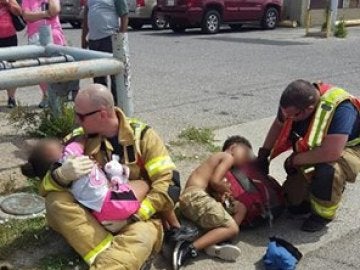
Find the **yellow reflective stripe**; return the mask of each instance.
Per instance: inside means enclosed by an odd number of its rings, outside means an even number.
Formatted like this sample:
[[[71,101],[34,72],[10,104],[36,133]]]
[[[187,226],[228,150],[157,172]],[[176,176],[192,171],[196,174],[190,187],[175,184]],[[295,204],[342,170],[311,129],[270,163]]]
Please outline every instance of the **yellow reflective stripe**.
[[[113,239],[113,236],[110,234],[108,234],[106,238],[97,246],[92,250],[86,254],[83,258],[85,262],[89,265],[91,265],[94,261],[97,255],[98,255],[107,248],[109,247]]]
[[[81,127],[74,129],[70,134],[66,135],[64,139],[63,140],[65,143],[74,137],[82,135],[84,135],[84,131],[82,127]]]
[[[151,202],[149,199],[146,198],[142,201],[140,209],[138,210],[138,214],[142,220],[147,220],[153,215],[157,212],[156,211]]]
[[[350,97],[350,94],[343,89],[339,88],[332,88],[326,92],[322,97],[321,95],[321,101],[317,109],[315,114],[315,118],[310,134],[308,141],[308,145],[312,148],[320,146],[328,126],[328,121],[330,117],[333,113],[338,104]]]
[[[129,123],[132,128],[134,133],[135,143],[138,152],[141,156],[141,152],[140,149],[141,149],[140,145],[141,135],[142,131],[146,128],[147,125],[144,123],[135,118],[128,118]]]
[[[161,157],[157,157],[149,161],[145,164],[145,167],[147,172],[150,177],[155,175],[165,170],[174,169],[176,168],[175,165],[169,156],[159,156]]]
[[[48,172],[43,179],[41,184],[42,184],[44,191],[48,192],[53,191],[63,191],[66,190],[59,185],[54,182],[51,176],[50,172]]]
[[[339,203],[335,205],[328,207],[322,205],[317,202],[316,201],[314,198],[310,198],[310,200],[312,208],[315,212],[315,213],[324,218],[329,219],[333,219],[339,206]]]

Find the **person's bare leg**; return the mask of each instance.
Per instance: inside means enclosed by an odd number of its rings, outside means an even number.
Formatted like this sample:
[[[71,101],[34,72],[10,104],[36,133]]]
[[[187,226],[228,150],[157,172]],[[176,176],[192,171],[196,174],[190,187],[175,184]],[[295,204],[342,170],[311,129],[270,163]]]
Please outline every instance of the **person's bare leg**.
[[[133,181],[129,181],[129,184],[136,197],[140,202],[144,200],[150,189],[148,184],[143,180],[131,180]]]
[[[239,230],[239,226],[233,221],[226,227],[221,227],[213,229],[209,231],[199,238],[193,242],[193,246],[197,249],[195,250],[201,250],[206,248],[212,245],[225,241],[234,237],[238,234]]]
[[[7,94],[9,98],[15,98],[15,96],[16,88],[12,88],[14,89],[7,89]]]

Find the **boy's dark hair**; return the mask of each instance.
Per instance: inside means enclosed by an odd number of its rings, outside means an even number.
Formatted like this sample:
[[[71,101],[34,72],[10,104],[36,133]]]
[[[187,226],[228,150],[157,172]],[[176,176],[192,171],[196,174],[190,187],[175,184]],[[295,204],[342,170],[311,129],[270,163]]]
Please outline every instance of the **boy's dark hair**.
[[[46,174],[51,167],[54,162],[53,160],[49,160],[44,153],[46,144],[50,142],[57,141],[56,139],[43,139],[33,147],[28,158],[28,162],[22,165],[21,166],[21,173],[27,177],[32,178],[38,177],[41,180]]]
[[[252,149],[252,146],[248,140],[244,137],[237,135],[229,137],[223,144],[222,151],[228,150],[227,149],[234,144],[241,144],[246,146]]]
[[[289,84],[283,92],[280,99],[280,106],[283,108],[287,108],[293,106],[298,109],[303,110],[314,104],[318,101],[318,96],[319,96],[317,88],[311,83],[304,80],[300,79],[296,80]]]

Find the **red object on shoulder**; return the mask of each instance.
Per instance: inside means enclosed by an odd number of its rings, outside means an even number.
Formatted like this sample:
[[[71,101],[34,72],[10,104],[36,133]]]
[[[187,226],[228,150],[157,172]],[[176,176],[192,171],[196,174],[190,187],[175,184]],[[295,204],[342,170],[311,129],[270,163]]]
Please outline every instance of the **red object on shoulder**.
[[[247,210],[247,214],[242,224],[240,225],[251,226],[249,227],[255,226],[265,220],[269,220],[270,222],[281,214],[284,208],[284,198],[281,186],[275,179],[270,176],[265,174],[257,167],[256,163],[252,162],[240,167],[234,167],[229,171],[227,172],[225,176],[231,185],[231,190],[233,198],[246,206]]]

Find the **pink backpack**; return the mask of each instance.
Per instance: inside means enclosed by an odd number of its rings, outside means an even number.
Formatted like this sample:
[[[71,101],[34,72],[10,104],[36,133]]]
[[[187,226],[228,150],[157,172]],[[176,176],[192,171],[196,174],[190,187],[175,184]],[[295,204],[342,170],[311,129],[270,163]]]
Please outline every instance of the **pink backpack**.
[[[227,172],[225,176],[231,185],[231,190],[233,198],[243,203],[247,208],[247,214],[242,224],[241,225],[253,227],[264,222],[264,220],[268,220],[271,227],[273,219],[279,216],[284,211],[284,197],[281,186],[275,179],[268,175],[266,175],[259,170],[255,163],[249,163],[240,168],[234,167],[229,171]]]

